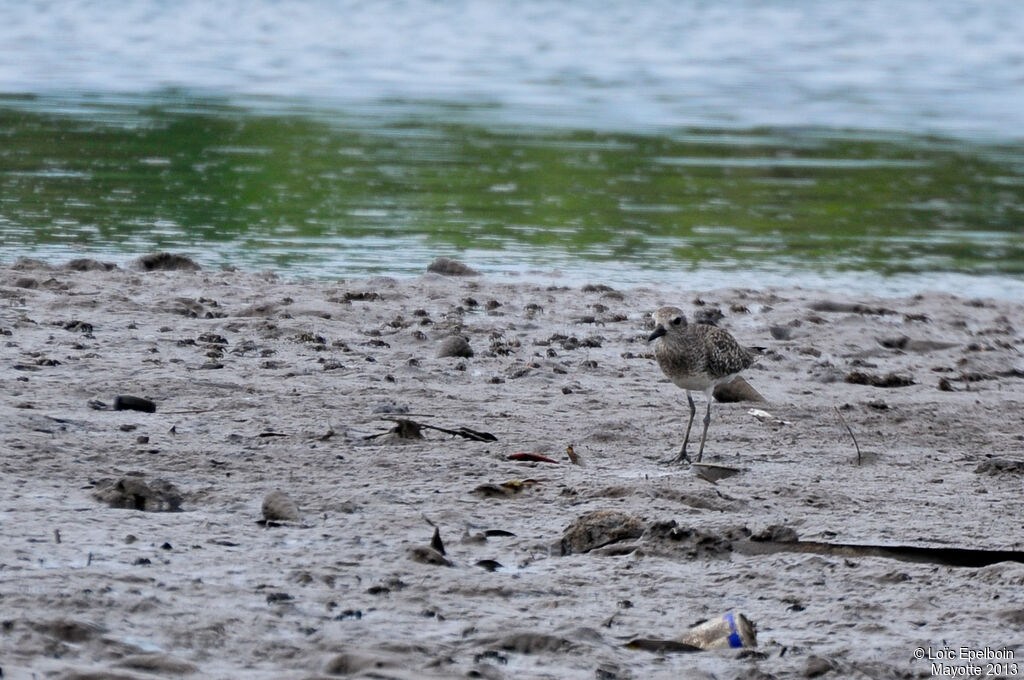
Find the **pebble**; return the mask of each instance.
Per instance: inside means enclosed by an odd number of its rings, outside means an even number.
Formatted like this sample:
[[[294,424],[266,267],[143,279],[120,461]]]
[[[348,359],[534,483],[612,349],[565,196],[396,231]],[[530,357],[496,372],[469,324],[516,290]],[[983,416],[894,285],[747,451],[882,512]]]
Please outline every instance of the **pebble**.
[[[132,410],[150,413],[156,412],[156,404],[152,401],[145,398],[128,395],[119,395],[115,397],[113,404],[113,409],[117,411],[124,410]]]
[[[193,260],[186,256],[164,252],[143,255],[130,263],[131,268],[140,271],[198,271],[202,268]]]
[[[417,546],[409,550],[409,558],[417,562],[438,566],[452,567],[453,563],[449,560],[441,553],[432,547],[422,546]]]
[[[478,271],[459,261],[444,257],[437,257],[427,266],[427,271],[430,272],[448,276],[473,276],[480,275]]]
[[[266,495],[262,503],[261,510],[263,518],[268,521],[296,521],[300,520],[301,516],[298,506],[286,493],[280,490],[274,490]]]
[[[819,656],[813,655],[808,657],[802,676],[809,678],[818,677],[830,672],[833,668],[832,663],[828,660]]]
[[[155,479],[148,483],[136,476],[128,476],[115,480],[106,480],[97,484],[93,497],[107,504],[111,507],[139,510],[150,512],[176,512],[181,510],[182,496],[175,485],[163,479]]]
[[[449,336],[442,341],[439,347],[437,355],[438,358],[453,357],[457,357],[468,358],[473,356],[474,352],[466,338],[459,336]]]
[[[561,555],[567,555],[577,553],[585,553],[599,547],[624,540],[641,536],[645,528],[644,524],[637,518],[624,512],[612,510],[596,510],[583,515],[565,529],[561,543]]]

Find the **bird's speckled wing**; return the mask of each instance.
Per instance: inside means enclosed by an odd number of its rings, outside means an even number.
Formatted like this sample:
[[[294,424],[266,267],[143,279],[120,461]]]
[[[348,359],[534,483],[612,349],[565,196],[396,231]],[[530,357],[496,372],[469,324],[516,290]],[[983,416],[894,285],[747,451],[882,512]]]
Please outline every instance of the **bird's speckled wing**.
[[[704,346],[706,350],[706,369],[711,376],[722,377],[738,373],[750,366],[754,360],[753,354],[741,345],[726,331],[717,327],[700,324],[696,324],[693,330],[704,336]]]
[[[686,376],[703,370],[703,358],[697,346],[685,343],[679,343],[671,344],[663,339],[655,345],[655,356],[662,371],[671,379],[681,376]]]

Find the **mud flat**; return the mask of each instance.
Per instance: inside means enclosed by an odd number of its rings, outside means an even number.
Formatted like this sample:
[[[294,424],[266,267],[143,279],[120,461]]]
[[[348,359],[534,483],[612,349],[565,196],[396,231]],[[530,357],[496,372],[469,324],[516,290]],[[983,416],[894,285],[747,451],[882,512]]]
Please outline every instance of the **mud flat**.
[[[434,272],[418,277],[294,283],[270,274],[197,270],[182,261],[152,259],[125,269],[82,259],[59,267],[29,260],[0,263],[0,665],[4,678],[324,678],[586,678],[931,677],[930,661],[915,658],[916,648],[1008,650],[1024,663],[1024,447],[1024,304],[927,293],[904,299],[867,299],[814,290],[615,290],[599,282],[576,289]],[[714,322],[765,353],[743,375],[766,402],[715,404],[704,461],[739,470],[713,480],[689,467],[661,464],[679,448],[685,423],[684,393],[663,379],[647,344],[649,311],[667,303]],[[628,642],[679,638],[693,623],[738,611],[757,625],[757,648],[698,652]],[[957,563],[940,558],[950,548],[998,557]],[[794,540],[826,548],[789,551]]]

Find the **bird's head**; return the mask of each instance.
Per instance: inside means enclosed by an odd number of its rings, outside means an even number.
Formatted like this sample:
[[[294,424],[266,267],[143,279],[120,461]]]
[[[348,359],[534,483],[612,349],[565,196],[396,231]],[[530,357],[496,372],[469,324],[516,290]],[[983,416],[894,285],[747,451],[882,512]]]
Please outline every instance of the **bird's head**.
[[[663,336],[668,336],[670,337],[686,328],[687,322],[684,312],[680,308],[669,306],[656,309],[652,314],[655,326],[654,330],[648,338],[648,342],[652,341]]]

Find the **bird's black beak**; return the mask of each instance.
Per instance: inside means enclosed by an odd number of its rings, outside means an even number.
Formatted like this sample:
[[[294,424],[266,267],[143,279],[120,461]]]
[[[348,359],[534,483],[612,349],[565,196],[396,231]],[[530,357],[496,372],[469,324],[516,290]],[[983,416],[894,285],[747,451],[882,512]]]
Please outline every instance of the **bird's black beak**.
[[[660,337],[665,335],[667,331],[662,325],[658,325],[653,332],[649,336],[647,341],[650,342]]]

